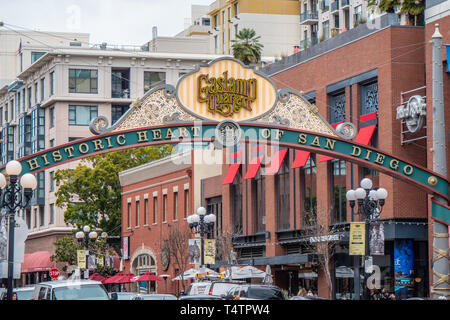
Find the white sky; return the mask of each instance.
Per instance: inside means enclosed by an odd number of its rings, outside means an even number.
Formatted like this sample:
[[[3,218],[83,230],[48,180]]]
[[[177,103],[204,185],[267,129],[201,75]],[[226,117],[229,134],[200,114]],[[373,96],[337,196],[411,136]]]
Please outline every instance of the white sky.
[[[152,39],[152,26],[158,26],[158,36],[173,36],[184,29],[185,20],[191,17],[191,5],[210,5],[215,0],[76,0],[0,0],[0,20],[7,24],[23,27],[27,29],[45,31],[74,32],[90,33],[90,43],[99,43],[106,42],[110,44],[141,45]]]

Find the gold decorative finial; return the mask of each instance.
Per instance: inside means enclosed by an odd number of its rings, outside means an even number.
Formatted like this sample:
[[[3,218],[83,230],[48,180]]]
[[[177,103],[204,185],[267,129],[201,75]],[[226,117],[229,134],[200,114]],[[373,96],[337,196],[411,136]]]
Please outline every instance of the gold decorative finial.
[[[430,186],[434,186],[437,185],[438,180],[437,179],[435,176],[430,176],[428,179],[428,183]]]
[[[141,99],[137,98],[131,105],[131,106],[136,108],[141,106],[142,104],[142,103]]]

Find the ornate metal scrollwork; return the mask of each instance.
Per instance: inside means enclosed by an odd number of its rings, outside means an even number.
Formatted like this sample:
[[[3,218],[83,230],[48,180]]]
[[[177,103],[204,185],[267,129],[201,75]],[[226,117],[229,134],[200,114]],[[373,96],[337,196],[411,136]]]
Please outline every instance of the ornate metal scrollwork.
[[[290,93],[291,95],[292,90],[286,88],[284,89],[280,89],[278,92],[278,100],[281,102],[288,102],[290,98]]]
[[[282,118],[282,117],[276,114],[274,115],[273,116],[273,120],[274,118],[273,124],[278,125],[285,126],[289,127],[290,125],[290,120],[286,118]]]
[[[168,124],[184,122],[178,117],[181,115],[179,112],[176,112],[171,115],[164,116],[163,119],[164,124]]]
[[[338,125],[335,131],[338,135],[339,137],[350,140],[354,138],[355,137],[357,132],[356,128],[354,124],[350,122],[345,122],[339,125]]]
[[[174,98],[176,95],[176,88],[171,85],[165,85],[164,87],[164,91],[163,91],[166,98],[169,99]]]
[[[109,123],[108,119],[104,116],[99,116],[95,118],[90,122],[89,128],[92,133],[97,135],[105,133],[109,131]]]

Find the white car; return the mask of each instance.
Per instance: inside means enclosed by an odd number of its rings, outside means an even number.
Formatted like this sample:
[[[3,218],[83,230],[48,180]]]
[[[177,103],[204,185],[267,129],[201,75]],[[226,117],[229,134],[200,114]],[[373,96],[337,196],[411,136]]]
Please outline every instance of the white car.
[[[102,283],[98,281],[86,280],[60,280],[54,281],[42,282],[35,285],[35,289],[33,295],[32,300],[110,300],[109,296]]]

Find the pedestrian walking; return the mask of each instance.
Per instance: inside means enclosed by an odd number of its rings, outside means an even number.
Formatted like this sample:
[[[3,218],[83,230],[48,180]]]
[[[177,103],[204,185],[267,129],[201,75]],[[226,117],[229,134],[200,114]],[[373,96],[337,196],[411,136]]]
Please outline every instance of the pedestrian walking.
[[[302,287],[302,289],[301,287],[297,294],[297,296],[306,296],[307,294],[307,293],[306,289]]]
[[[312,290],[311,289],[309,290],[308,291],[306,296],[313,297],[314,295]]]

